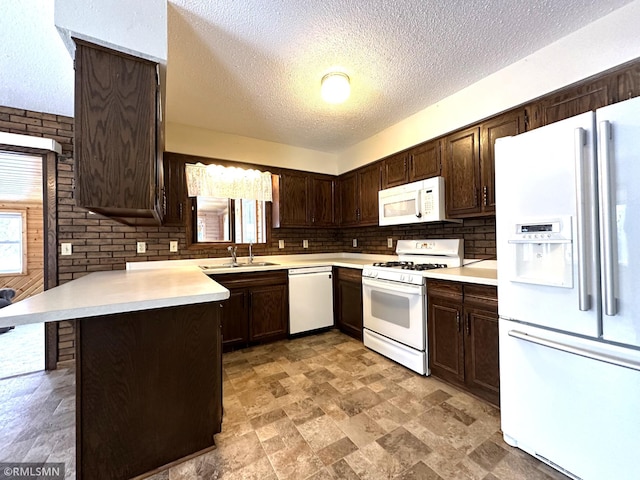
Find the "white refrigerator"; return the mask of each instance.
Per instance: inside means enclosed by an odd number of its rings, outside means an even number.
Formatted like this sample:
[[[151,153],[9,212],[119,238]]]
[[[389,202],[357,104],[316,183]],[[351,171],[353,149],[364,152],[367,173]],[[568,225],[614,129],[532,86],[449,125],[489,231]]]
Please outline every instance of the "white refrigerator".
[[[496,236],[498,260],[498,278],[501,392],[501,424],[505,440],[575,479],[640,479],[640,251],[640,98],[635,98],[496,142]]]

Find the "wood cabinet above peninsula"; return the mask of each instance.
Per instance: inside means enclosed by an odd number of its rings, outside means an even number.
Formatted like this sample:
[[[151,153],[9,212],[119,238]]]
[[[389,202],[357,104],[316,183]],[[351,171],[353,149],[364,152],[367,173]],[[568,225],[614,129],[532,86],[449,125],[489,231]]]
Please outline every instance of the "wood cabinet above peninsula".
[[[163,185],[162,154],[163,150],[159,80],[160,70],[156,63],[76,39],[75,63],[75,197],[77,205],[130,225],[160,225],[164,214],[165,204]]]

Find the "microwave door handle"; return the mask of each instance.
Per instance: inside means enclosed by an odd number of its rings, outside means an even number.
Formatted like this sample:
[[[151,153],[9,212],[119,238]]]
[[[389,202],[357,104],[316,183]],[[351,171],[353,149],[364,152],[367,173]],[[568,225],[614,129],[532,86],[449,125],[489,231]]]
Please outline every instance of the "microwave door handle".
[[[421,208],[421,190],[416,191],[415,203],[415,208],[416,212],[415,214],[417,218],[421,218],[422,217]]]

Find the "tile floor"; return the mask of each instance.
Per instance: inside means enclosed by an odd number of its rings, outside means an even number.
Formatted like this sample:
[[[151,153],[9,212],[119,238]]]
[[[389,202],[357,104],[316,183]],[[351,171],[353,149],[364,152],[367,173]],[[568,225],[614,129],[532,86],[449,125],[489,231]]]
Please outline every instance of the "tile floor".
[[[499,429],[499,410],[435,379],[420,376],[368,350],[361,343],[335,331],[322,334],[233,352],[224,356],[224,407],[223,432],[216,436],[217,449],[152,476],[152,480],[212,479],[238,480],[327,479],[367,480],[458,479],[507,480],[559,480],[567,478],[527,455],[503,443]],[[66,461],[68,478],[74,478],[74,377],[72,369],[60,369],[50,373],[41,372],[0,381],[0,461]]]
[[[0,335],[0,379],[22,374],[43,370],[45,365],[44,348],[44,324],[38,324],[20,325],[9,331]]]

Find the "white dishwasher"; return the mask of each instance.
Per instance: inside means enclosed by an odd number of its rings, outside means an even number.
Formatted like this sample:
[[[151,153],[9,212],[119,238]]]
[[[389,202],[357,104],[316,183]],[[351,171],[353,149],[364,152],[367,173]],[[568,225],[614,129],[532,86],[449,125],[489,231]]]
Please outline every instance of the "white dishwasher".
[[[334,326],[333,311],[333,300],[332,267],[328,266],[321,267],[303,267],[288,270],[289,286],[289,312],[290,334],[295,334]]]

